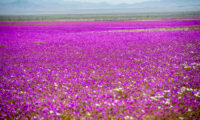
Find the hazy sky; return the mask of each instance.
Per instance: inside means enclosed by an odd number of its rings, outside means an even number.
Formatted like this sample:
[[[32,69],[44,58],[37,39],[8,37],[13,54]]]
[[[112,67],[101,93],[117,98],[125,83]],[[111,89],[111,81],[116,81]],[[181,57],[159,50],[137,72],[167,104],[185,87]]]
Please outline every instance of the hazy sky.
[[[58,1],[74,1],[89,2],[97,3],[100,2],[104,2],[112,4],[128,3],[135,3],[147,1],[155,1],[157,0],[56,0]],[[0,0],[1,3],[7,3],[15,1],[18,1],[16,0]],[[29,0],[32,1],[42,1],[40,0]],[[47,0],[41,0],[44,1],[49,1]],[[55,0],[53,0],[55,1],[57,1]]]
[[[116,13],[147,12],[175,12],[179,11],[183,12],[188,11],[200,11],[200,0],[0,0],[0,14],[21,14],[25,13],[27,14],[31,13],[35,14],[42,13],[40,14],[51,13],[102,13],[111,13],[115,12]],[[99,4],[88,4],[88,2],[95,3],[106,3],[113,4],[115,5]],[[129,5],[117,5],[120,4],[124,3],[131,4]],[[134,3],[139,3],[142,2],[141,4],[134,5]],[[151,1],[156,1],[154,2],[149,2]],[[90,10],[92,9],[93,11]]]
[[[151,0],[76,0],[74,1],[88,2],[106,2],[112,4],[126,3],[134,3],[148,1],[153,1]],[[66,0],[64,1],[68,1],[70,0]]]

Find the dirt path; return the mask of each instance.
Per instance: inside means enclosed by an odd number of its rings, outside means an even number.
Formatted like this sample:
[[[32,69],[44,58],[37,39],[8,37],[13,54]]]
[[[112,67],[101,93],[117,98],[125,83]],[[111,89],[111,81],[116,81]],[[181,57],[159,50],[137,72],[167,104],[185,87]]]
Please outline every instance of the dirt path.
[[[186,27],[174,27],[162,28],[158,28],[144,29],[139,29],[125,30],[111,30],[105,32],[129,32],[144,31],[167,31],[182,30],[199,30],[200,28],[200,26],[188,26]]]

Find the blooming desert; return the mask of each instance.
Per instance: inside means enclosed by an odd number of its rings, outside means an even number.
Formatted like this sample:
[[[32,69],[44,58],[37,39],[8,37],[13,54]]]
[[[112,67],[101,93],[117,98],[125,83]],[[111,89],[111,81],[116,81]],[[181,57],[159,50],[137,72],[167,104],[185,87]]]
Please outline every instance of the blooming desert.
[[[145,21],[62,21],[32,22],[0,22],[0,119],[25,119],[38,120],[42,119],[73,120],[101,119],[114,120],[134,120],[163,119],[198,120],[200,115],[200,20],[192,20],[173,19],[169,20]]]

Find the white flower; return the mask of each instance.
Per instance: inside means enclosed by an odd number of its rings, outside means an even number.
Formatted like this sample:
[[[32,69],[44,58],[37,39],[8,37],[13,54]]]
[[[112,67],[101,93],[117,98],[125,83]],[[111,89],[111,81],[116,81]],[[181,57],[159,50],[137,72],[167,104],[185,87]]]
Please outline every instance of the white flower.
[[[187,91],[193,91],[193,89],[191,88],[187,88]]]
[[[157,100],[156,97],[150,97],[151,99],[156,100]]]
[[[51,114],[55,113],[51,110],[48,112]]]
[[[134,118],[131,116],[125,116],[124,119],[132,120]]]
[[[165,97],[159,94],[156,96],[154,97],[157,98],[162,98]]]
[[[121,88],[116,88],[114,89],[112,90],[114,91],[118,91],[116,92],[123,91],[123,89]]]
[[[187,79],[189,77],[185,76],[184,75],[184,79]]]
[[[146,111],[142,110],[140,110],[144,113]]]
[[[60,116],[62,114],[60,113],[56,113],[57,116]]]
[[[56,83],[53,84],[55,85],[53,86],[58,87],[58,84]]]
[[[89,112],[85,113],[89,116],[91,116],[91,114]]]
[[[186,89],[187,88],[183,87],[181,88],[181,92],[184,92]]]
[[[177,93],[180,95],[183,93],[179,92]]]
[[[185,119],[183,117],[179,117],[180,120],[181,120]]]
[[[170,99],[167,99],[166,104],[170,104]]]
[[[196,97],[200,97],[200,92],[198,92],[194,94]]]
[[[170,104],[170,99],[168,99],[163,103],[167,104]]]
[[[97,107],[102,106],[99,104],[95,104]]]
[[[170,93],[170,90],[164,90],[165,93]]]
[[[144,81],[147,82],[147,78],[144,78]]]
[[[102,87],[104,86],[98,85],[98,87]]]

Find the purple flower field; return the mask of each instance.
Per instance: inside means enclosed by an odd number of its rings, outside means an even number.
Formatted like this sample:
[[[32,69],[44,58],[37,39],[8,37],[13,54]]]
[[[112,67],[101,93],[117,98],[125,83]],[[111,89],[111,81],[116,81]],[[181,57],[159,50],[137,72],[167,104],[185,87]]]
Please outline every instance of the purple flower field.
[[[172,120],[199,120],[200,112],[200,20],[192,20],[172,19],[170,20],[148,21],[69,21],[27,22],[0,22],[0,119],[6,120],[43,120],[47,120],[51,119],[60,120],[97,120],[101,119],[110,120],[152,120],[156,119],[161,120],[167,119]]]

